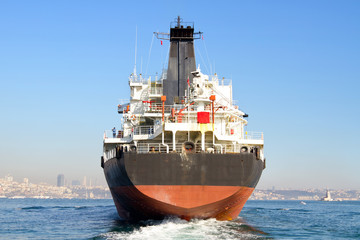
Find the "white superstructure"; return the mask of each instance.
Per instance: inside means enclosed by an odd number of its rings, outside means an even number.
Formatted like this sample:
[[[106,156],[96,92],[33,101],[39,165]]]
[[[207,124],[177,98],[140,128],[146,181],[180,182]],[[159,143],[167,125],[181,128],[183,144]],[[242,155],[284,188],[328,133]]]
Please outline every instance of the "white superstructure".
[[[104,131],[104,159],[110,159],[115,153],[114,149],[118,143],[140,153],[154,151],[167,152],[171,151],[182,152],[184,142],[192,142],[196,152],[202,151],[219,153],[244,152],[254,152],[258,158],[264,161],[263,144],[264,146],[263,133],[259,132],[249,132],[244,129],[247,124],[246,114],[233,104],[231,80],[219,79],[217,75],[209,76],[201,73],[199,66],[196,71],[192,72],[193,77],[192,83],[188,82],[188,87],[182,99],[176,99],[174,105],[165,105],[166,98],[163,94],[163,82],[166,77],[165,73],[158,79],[145,78],[141,75],[130,75],[129,82],[131,97],[129,104],[119,105],[119,111],[122,115],[122,127],[114,136],[111,130]]]

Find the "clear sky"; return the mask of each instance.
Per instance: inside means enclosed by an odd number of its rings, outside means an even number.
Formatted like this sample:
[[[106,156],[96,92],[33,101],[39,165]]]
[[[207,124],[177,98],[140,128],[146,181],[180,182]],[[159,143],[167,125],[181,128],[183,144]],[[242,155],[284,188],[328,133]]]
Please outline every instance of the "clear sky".
[[[206,74],[213,68],[219,76],[233,79],[233,95],[242,110],[249,114],[248,130],[264,132],[267,166],[259,183],[258,188],[343,188],[360,189],[360,126],[360,1],[302,0],[298,1],[82,1],[35,1],[1,0],[0,8],[0,178],[9,173],[19,180],[26,176],[33,182],[47,182],[55,184],[57,175],[62,172],[68,181],[81,179],[85,176],[100,184],[106,184],[100,164],[103,130],[120,127],[120,119],[116,109],[119,99],[129,98],[128,77],[133,70],[136,27],[138,38],[137,70],[152,75],[161,72],[167,54],[168,42],[161,46],[159,40],[154,40],[150,60],[149,51],[154,31],[168,32],[170,23],[179,15],[186,21],[195,22],[195,29],[204,32],[204,40],[196,40],[197,62]]]

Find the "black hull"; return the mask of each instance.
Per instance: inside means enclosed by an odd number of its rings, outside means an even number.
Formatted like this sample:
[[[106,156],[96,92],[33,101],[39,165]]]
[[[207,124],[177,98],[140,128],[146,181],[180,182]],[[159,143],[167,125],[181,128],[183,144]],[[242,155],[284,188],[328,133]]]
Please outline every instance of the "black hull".
[[[258,182],[264,167],[263,161],[256,159],[255,155],[250,153],[219,154],[197,153],[184,154],[180,153],[156,153],[138,154],[134,152],[124,152],[104,163],[104,173],[119,214],[123,218],[129,220],[152,219],[160,219],[170,215],[178,216],[186,219],[195,218],[209,218],[214,217],[221,220],[231,219],[237,216]],[[189,195],[190,199],[184,199],[184,194]],[[172,200],[165,199],[164,196],[171,196]],[[157,196],[159,191],[163,196]],[[224,198],[218,195],[224,194]]]

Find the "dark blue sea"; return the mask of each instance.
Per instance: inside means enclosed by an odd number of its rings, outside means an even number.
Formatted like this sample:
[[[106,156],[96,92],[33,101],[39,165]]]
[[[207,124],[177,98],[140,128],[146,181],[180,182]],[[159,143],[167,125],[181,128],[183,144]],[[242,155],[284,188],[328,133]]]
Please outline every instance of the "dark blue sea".
[[[150,220],[134,224],[121,221],[118,216],[112,200],[75,200],[53,199],[0,199],[0,239],[155,239],[257,239],[360,239],[360,202],[330,202],[306,201],[306,206],[298,201],[248,201],[242,211],[238,219],[228,222],[222,222],[214,220],[193,220],[189,222],[175,218],[171,218],[160,221]]]

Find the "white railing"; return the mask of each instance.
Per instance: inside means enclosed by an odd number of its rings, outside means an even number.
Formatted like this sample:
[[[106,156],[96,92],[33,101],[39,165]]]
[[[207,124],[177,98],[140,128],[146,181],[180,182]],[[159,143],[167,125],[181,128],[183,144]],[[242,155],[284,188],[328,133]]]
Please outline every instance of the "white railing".
[[[133,128],[132,134],[135,135],[151,135],[155,134],[162,125],[160,124],[158,124],[156,125],[138,126]],[[124,138],[124,134],[123,130],[117,130],[115,134],[114,134],[112,130],[105,130],[104,137],[105,138]]]
[[[161,126],[160,124],[156,125],[140,126],[134,128],[134,132],[133,130],[134,135],[151,135],[155,133]]]
[[[114,135],[112,130],[105,130],[104,133],[104,139],[107,138],[122,138],[124,137],[123,132],[123,130],[116,130],[116,132]]]
[[[152,135],[156,133],[162,125],[158,124],[156,125],[138,126],[133,128],[133,135]],[[263,132],[255,132],[245,131],[242,137],[242,139],[255,140],[264,140],[264,136]],[[117,130],[114,136],[112,130],[105,130],[104,137],[105,138],[124,138],[123,131],[124,130]],[[179,117],[175,117],[174,121],[183,123],[196,123],[197,121],[195,117],[189,118],[188,120],[187,114],[183,115],[181,120],[179,122]],[[226,135],[231,135],[230,133]],[[172,146],[172,143],[169,144]],[[168,121],[171,122],[171,120]]]
[[[139,143],[137,146],[137,153],[157,153],[155,152],[162,153],[167,153],[167,147],[161,143]]]
[[[178,111],[184,108],[186,106],[178,104],[180,105],[164,105],[164,112],[167,113],[171,113],[172,109],[175,109],[173,110]],[[149,103],[146,103],[150,106],[148,108],[149,110],[147,111],[154,112],[162,112],[162,104],[151,104],[151,107]]]
[[[252,146],[246,146],[239,144],[219,144],[205,143],[205,148],[203,152],[201,148],[201,143],[196,143],[194,153],[201,153],[201,152],[217,154],[225,154],[232,153],[230,154],[245,152],[255,154],[258,159],[263,159],[262,151],[258,147]],[[123,147],[123,151],[127,152],[128,151],[134,151],[139,154],[154,153],[169,153],[168,148],[167,150],[167,145],[171,146],[170,150],[174,152],[181,153],[185,151],[183,148],[183,144],[179,143],[175,145],[175,149],[172,148],[172,143],[169,142],[164,144],[160,142],[155,143],[151,143],[141,142],[143,143],[138,143],[136,147],[132,144],[133,145],[127,145]],[[108,160],[116,157],[116,148],[112,148],[112,149],[105,151],[103,156],[105,162]]]
[[[151,87],[150,90],[150,94],[153,95],[162,95],[163,93],[163,88],[161,87]]]
[[[240,153],[241,149],[244,146],[240,144],[219,144],[205,143],[205,152],[212,153],[224,154],[229,153]],[[166,153],[167,151],[167,147],[160,143],[143,143],[143,142],[137,144],[137,153]],[[165,142],[165,144],[169,145],[170,151],[183,152],[183,145],[184,144],[180,143],[175,144],[175,149],[173,149],[173,144],[170,142]],[[197,143],[195,147],[195,152],[198,153],[202,152],[201,145],[201,143]]]
[[[170,113],[173,111],[175,115],[178,115],[180,110],[182,110],[182,114],[183,114],[189,110],[190,112],[195,113],[197,112],[199,107],[195,105],[188,106],[186,105],[180,104],[177,104],[173,105],[164,105],[164,113]],[[147,111],[152,112],[162,112],[162,104],[156,103],[146,103],[147,105]],[[206,106],[204,110],[201,111],[209,111],[210,113],[211,107],[209,104],[208,106]]]
[[[232,85],[232,79],[219,79],[218,82],[219,82],[219,86],[227,86]]]
[[[164,72],[160,75],[160,77],[157,75],[145,75],[147,76],[140,74],[136,75],[132,74],[129,76],[129,81],[132,83],[141,83],[146,84],[150,81],[151,82],[161,83],[163,79],[166,79],[167,75],[166,68]],[[151,80],[154,79],[156,80]]]
[[[142,74],[137,75],[131,74],[133,75],[130,75],[129,79],[130,83],[141,83],[145,84],[149,82],[150,80],[151,82],[151,76],[147,77],[142,76]]]
[[[264,139],[263,132],[252,132],[246,131],[244,134],[243,139],[256,140],[262,140]]]

